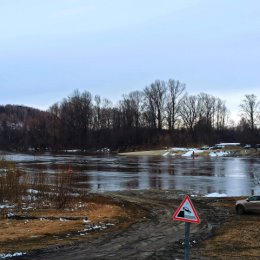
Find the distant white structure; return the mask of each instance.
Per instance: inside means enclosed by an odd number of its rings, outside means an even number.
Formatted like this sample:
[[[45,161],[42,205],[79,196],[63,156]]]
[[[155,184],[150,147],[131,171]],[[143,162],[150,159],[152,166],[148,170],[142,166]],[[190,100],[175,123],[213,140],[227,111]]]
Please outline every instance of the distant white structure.
[[[218,145],[229,146],[239,146],[242,144],[238,143],[221,143]]]
[[[233,146],[238,147],[242,145],[239,143],[218,143],[220,144],[215,144],[215,146],[213,147],[217,148],[222,149],[226,147],[227,146]]]

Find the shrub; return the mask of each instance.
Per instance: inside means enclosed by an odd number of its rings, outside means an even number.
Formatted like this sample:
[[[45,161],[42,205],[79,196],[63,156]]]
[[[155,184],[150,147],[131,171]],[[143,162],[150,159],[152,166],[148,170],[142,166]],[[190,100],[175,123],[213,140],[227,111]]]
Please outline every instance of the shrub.
[[[61,172],[56,174],[55,176],[54,185],[55,191],[53,195],[52,199],[57,209],[61,209],[65,208],[67,204],[71,201],[72,197],[72,194],[71,194],[73,191],[71,185],[72,187],[72,173],[67,171],[63,171]]]
[[[6,200],[10,202],[18,202],[26,193],[28,186],[26,181],[26,177],[24,173],[18,169],[17,169],[16,165],[12,162],[4,161],[6,160],[2,159],[0,161],[0,201],[2,202]]]

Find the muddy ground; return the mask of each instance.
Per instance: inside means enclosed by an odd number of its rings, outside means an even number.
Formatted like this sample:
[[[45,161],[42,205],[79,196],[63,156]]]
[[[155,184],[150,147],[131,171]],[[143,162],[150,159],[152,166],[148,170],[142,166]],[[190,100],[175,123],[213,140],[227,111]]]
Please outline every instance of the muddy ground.
[[[182,191],[166,191],[149,190],[145,191],[127,191],[106,193],[103,195],[122,207],[126,209],[129,214],[130,218],[123,218],[115,228],[91,234],[85,240],[77,240],[66,245],[57,243],[39,250],[33,251],[28,255],[23,256],[18,259],[28,259],[26,260],[39,259],[67,260],[72,259],[78,260],[91,259],[183,259],[184,222],[172,221],[172,216],[175,211],[185,196]],[[254,214],[236,215],[234,208],[234,203],[239,198],[219,198],[191,197],[193,203],[201,220],[201,224],[191,224],[190,247],[191,245],[190,259],[260,259],[260,215]]]

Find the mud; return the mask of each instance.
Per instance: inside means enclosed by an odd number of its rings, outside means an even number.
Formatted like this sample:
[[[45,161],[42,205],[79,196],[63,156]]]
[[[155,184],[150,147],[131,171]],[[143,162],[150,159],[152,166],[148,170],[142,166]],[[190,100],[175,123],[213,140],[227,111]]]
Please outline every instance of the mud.
[[[65,260],[73,259],[77,260],[90,259],[183,259],[184,222],[173,221],[172,216],[175,211],[183,199],[185,195],[182,191],[168,191],[148,190],[146,191],[134,191],[112,192],[105,195],[124,206],[131,208],[136,211],[136,217],[131,224],[112,232],[103,233],[95,237],[91,237],[86,241],[70,245],[65,247],[57,246],[32,253],[19,259],[46,259]],[[191,259],[225,259],[218,253],[212,258],[202,250],[207,246],[203,243],[208,239],[215,236],[218,229],[231,219],[242,218],[236,215],[233,206],[236,198],[217,198],[191,197],[193,203],[201,220],[201,224],[191,224],[190,244],[191,250]],[[259,216],[255,216],[257,222]],[[230,255],[228,259],[233,259]],[[252,259],[258,259],[253,257]]]

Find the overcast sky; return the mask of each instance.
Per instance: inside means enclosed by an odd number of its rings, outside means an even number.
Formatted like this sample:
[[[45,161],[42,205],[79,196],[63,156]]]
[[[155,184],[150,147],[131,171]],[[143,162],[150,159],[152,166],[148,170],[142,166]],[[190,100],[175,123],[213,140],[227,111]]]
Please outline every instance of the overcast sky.
[[[254,0],[106,0],[0,0],[0,104],[17,104],[46,109],[54,103],[71,94],[75,89],[84,90],[110,99],[116,103],[123,95],[135,90],[141,90],[156,79],[167,80],[172,77],[186,84],[187,91],[191,94],[197,94],[201,92],[212,94],[225,100],[229,109],[235,114],[244,95],[253,93],[260,97],[260,0]]]

